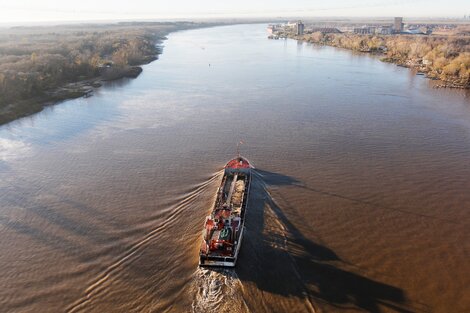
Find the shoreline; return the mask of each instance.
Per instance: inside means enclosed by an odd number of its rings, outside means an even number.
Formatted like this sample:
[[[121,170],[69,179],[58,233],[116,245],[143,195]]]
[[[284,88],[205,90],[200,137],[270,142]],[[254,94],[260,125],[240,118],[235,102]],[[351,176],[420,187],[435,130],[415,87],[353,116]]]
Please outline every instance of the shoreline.
[[[375,50],[364,48],[366,49],[357,49],[342,45],[337,45],[326,36],[328,34],[322,34],[323,38],[319,39],[314,38],[315,33],[313,34],[300,36],[288,33],[287,38],[318,45],[344,49],[351,51],[354,51],[366,54],[372,54],[381,57],[380,61],[393,64],[397,66],[407,68],[416,71],[416,75],[421,75],[430,80],[438,82],[433,88],[440,88],[459,89],[466,90],[470,89],[470,83],[466,77],[452,76],[448,78],[443,78],[441,73],[426,64],[425,58],[421,57],[410,58],[406,57],[402,57],[400,58],[389,55],[387,46]],[[371,38],[367,36],[360,36],[364,40]]]
[[[128,65],[122,66],[105,66],[98,69],[98,75],[84,78],[80,77],[74,81],[69,81],[54,88],[39,91],[38,95],[24,99],[17,100],[0,107],[0,127],[14,121],[40,112],[47,107],[59,104],[65,101],[85,97],[92,97],[95,89],[102,87],[104,82],[119,80],[125,78],[129,78],[136,79],[143,71],[142,66],[158,60],[163,51],[162,45],[169,34],[180,31],[226,25],[218,23],[189,23],[182,25],[174,24],[175,29],[164,30],[163,33],[155,33],[153,37],[153,48],[151,53],[142,55],[138,61]]]
[[[130,67],[128,71],[123,72],[114,78],[110,79],[106,79],[101,75],[91,78],[84,79],[74,82],[67,83],[52,90],[46,90],[43,94],[36,97],[18,101],[10,104],[3,110],[8,112],[8,109],[21,109],[18,113],[13,116],[9,116],[5,117],[0,114],[0,127],[14,121],[40,112],[47,107],[59,104],[65,101],[85,97],[85,98],[92,97],[95,89],[102,87],[104,82],[119,80],[125,78],[137,78],[143,70],[141,66],[152,62],[145,63],[135,66]],[[158,61],[158,57],[154,59]]]

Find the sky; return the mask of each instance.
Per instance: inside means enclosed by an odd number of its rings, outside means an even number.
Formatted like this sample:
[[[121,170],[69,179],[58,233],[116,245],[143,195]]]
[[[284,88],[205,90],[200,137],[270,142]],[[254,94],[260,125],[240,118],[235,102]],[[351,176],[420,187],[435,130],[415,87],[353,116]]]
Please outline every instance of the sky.
[[[470,14],[470,0],[327,0],[192,0],[73,0],[0,0],[0,23],[62,21],[105,20],[129,20],[185,18],[272,17],[326,17],[330,16],[347,17],[389,17],[393,16],[414,17],[462,17]]]

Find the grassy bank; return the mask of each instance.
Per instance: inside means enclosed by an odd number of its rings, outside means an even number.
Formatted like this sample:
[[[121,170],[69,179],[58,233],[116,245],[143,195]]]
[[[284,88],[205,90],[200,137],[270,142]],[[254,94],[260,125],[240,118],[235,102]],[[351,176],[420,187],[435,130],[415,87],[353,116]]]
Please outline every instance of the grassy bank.
[[[439,86],[443,87],[460,88],[470,88],[470,36],[465,33],[448,36],[427,36],[405,35],[370,35],[348,34],[343,33],[339,34],[326,34],[318,32],[316,33],[299,36],[290,35],[293,38],[317,44],[326,45],[354,50],[363,52],[384,54],[383,61],[394,63],[399,65],[417,69],[420,72],[425,73],[428,78],[439,80],[442,82]]]
[[[168,33],[180,30],[211,26],[214,24],[203,23],[177,22],[179,23],[127,23],[87,25],[65,25],[41,27],[18,27],[0,30],[0,124],[40,111],[44,106],[67,99],[89,95],[94,87],[100,86],[100,80],[112,80],[124,77],[137,77],[142,70],[139,66],[155,60],[161,52],[158,43],[162,41]]]

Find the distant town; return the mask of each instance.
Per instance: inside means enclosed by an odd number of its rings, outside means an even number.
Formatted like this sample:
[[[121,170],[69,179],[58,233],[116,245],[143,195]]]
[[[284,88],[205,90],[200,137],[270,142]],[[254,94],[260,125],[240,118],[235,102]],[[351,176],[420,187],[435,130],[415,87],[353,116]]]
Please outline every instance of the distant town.
[[[312,34],[318,32],[325,34],[344,33],[350,33],[366,35],[395,35],[399,34],[406,35],[443,35],[450,34],[461,24],[453,23],[406,23],[402,17],[396,17],[388,23],[367,23],[363,24],[339,22],[335,26],[335,23],[308,22],[304,22],[300,20],[294,21],[289,21],[284,23],[272,24],[268,26],[269,38],[273,39],[286,38],[293,34],[300,36],[306,34]],[[470,21],[470,17],[465,16],[464,19]],[[462,35],[470,35],[470,30],[468,33]]]

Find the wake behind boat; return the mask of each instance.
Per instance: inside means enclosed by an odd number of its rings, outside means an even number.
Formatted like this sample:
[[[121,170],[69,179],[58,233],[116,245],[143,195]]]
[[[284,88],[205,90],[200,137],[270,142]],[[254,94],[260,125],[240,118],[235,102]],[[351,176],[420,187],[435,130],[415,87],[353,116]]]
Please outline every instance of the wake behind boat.
[[[239,253],[244,230],[245,213],[247,205],[251,180],[251,172],[252,166],[246,158],[238,156],[227,163],[224,168],[224,175],[220,186],[217,192],[217,197],[211,215],[206,218],[202,241],[200,250],[199,263],[200,266],[211,266],[234,267]]]

